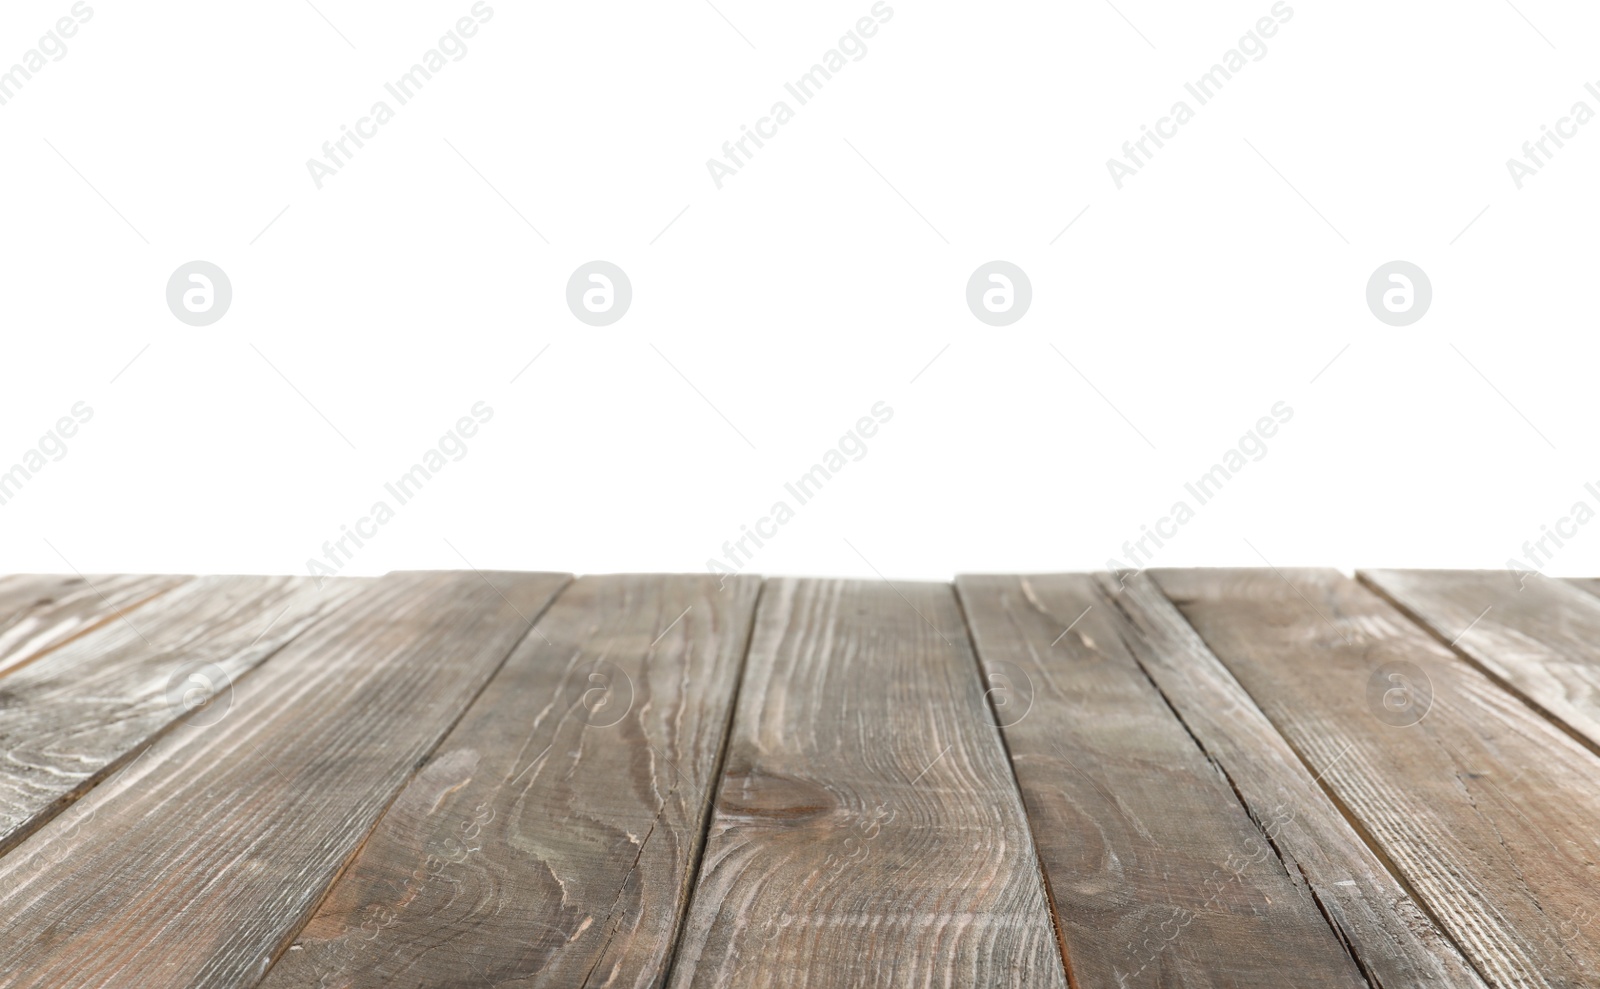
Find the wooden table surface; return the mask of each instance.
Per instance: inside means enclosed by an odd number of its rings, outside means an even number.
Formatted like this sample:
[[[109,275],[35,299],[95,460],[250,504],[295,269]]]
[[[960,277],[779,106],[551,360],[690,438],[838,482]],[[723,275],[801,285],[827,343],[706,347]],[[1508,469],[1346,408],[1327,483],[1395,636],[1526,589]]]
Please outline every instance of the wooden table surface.
[[[305,987],[1017,987],[1249,989],[1253,988],[1600,987],[1600,583],[1503,572],[1264,570],[963,577],[949,584],[748,577],[431,572],[358,579],[133,576],[0,578],[0,987]]]

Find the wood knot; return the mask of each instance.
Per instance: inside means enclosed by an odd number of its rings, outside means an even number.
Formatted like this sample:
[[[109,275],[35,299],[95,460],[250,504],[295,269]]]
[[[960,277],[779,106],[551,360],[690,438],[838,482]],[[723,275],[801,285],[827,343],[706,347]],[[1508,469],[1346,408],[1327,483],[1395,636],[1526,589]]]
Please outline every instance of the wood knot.
[[[807,822],[833,815],[840,805],[836,797],[825,787],[807,779],[772,773],[749,767],[736,767],[730,769],[723,783],[719,810],[722,816],[746,819],[750,824],[761,821],[782,822]]]

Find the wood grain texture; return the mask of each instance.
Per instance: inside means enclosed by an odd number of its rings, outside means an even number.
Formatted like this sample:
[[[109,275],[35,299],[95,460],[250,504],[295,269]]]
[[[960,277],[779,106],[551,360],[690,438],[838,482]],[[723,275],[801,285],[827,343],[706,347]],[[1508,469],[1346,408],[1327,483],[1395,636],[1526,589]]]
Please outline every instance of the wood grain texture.
[[[309,924],[263,982],[263,989],[419,989],[455,985],[539,987],[644,987],[659,984],[687,901],[759,587],[756,578],[731,578],[720,592],[716,576],[591,576],[574,582],[512,656],[428,763],[401,794]]]
[[[566,580],[551,575],[393,574],[372,585],[235,685],[232,709],[215,725],[181,724],[0,861],[0,986],[63,989],[98,986],[228,989],[253,985],[308,915],[416,766],[436,745],[529,628],[525,616],[536,616]]]
[[[702,868],[669,983],[677,989],[696,987],[1028,986],[1065,988],[1065,977],[1023,809],[997,730],[993,727],[955,597],[948,585],[775,579],[763,591]]]
[[[1131,628],[1126,644],[1159,690],[1265,831],[1291,879],[1309,889],[1320,909],[1374,986],[1479,989],[1485,984],[1458,951],[1356,833],[1277,730],[1179,612],[1144,575],[1125,581],[1102,573],[1098,582]]]
[[[1330,570],[1154,571],[1156,581],[1321,781],[1491,985],[1575,989],[1600,984],[1600,925],[1594,924],[1600,853],[1600,759],[1449,650],[1374,593]]]
[[[1125,642],[1133,631],[1091,574],[1044,576],[962,576],[956,582],[976,648],[998,709],[1062,930],[1069,970],[1079,986],[1279,989],[1290,972],[1309,985],[1366,989],[1367,982],[1323,917],[1309,889],[1293,880],[1271,846],[1276,820],[1258,825],[1134,659]]]
[[[12,847],[86,791],[121,760],[142,749],[176,720],[197,716],[189,708],[206,700],[208,684],[226,701],[226,686],[343,603],[361,583],[333,581],[319,594],[313,579],[292,577],[207,577],[190,580],[117,620],[103,620],[93,629],[0,678],[0,853]]]
[[[1371,570],[1360,573],[1361,579],[1505,685],[1596,748],[1600,748],[1600,599],[1571,584],[1533,574],[1521,575],[1508,571]]]
[[[0,577],[0,675],[27,662],[133,610],[188,579],[180,576],[18,576]]]

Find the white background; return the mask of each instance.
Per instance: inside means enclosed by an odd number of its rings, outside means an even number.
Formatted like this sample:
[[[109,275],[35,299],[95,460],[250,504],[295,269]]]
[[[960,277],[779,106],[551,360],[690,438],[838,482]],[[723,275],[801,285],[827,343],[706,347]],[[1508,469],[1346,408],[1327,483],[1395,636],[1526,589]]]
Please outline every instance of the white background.
[[[493,0],[494,19],[319,192],[305,167],[471,8],[470,1],[91,4],[95,16],[0,112],[1,470],[82,400],[95,417],[0,513],[0,571],[300,572],[479,400],[496,410],[480,434],[342,572],[444,567],[617,571],[701,571],[878,401],[895,417],[748,565],[752,572],[945,579],[957,571],[1097,569],[1158,518],[1278,400],[1296,413],[1269,446],[1159,552],[1153,565],[1502,566],[1600,481],[1594,456],[1596,121],[1518,191],[1504,163],[1579,100],[1600,76],[1600,10],[1551,0],[1396,3],[1299,1],[1275,38],[1120,192],[1104,164],[1167,109],[1273,6],[1269,1],[932,4],[892,0],[893,18],[722,190],[705,166],[870,10],[870,0],[771,5],[738,0],[529,5]],[[564,305],[567,276],[594,257],[619,263],[633,280],[633,308],[610,328],[581,325]],[[186,327],[165,308],[168,275],[195,258],[216,262],[232,276],[233,308],[213,327]],[[1416,262],[1432,277],[1433,308],[1412,327],[1384,326],[1365,307],[1367,277],[1393,258]],[[967,276],[997,257],[1030,273],[1033,308],[1012,327],[986,327],[965,309]],[[72,7],[69,0],[13,0],[0,9],[0,68],[19,58]],[[1549,573],[1600,573],[1600,524],[1589,524],[1557,554]]]

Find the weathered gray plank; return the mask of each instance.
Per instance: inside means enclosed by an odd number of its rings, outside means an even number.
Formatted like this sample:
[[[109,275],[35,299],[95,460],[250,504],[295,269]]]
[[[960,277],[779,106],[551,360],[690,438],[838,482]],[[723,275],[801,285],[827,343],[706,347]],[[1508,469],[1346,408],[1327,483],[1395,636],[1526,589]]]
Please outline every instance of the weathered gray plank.
[[[107,770],[146,745],[176,720],[213,718],[222,708],[192,711],[214,693],[225,705],[229,684],[346,600],[360,584],[335,581],[319,594],[312,579],[289,577],[207,577],[191,580],[168,591],[136,611],[108,620],[0,678],[0,849],[2,854],[93,786]]]
[[[1600,596],[1600,578],[1568,578],[1566,582],[1592,595]]]
[[[422,771],[400,795],[295,943],[268,975],[262,989],[417,989],[462,984],[532,987],[643,987],[659,984],[687,900],[759,586],[756,578],[732,578],[721,591],[716,576],[588,576],[570,586],[507,662]]]
[[[700,876],[669,983],[675,987],[1031,986],[1065,988],[1065,977],[1024,813],[997,731],[988,718],[982,687],[952,590],[945,585],[779,579],[765,585]]]
[[[1087,986],[1280,989],[1287,971],[1316,987],[1366,989],[1366,982],[1302,883],[1295,883],[1271,846],[1282,821],[1253,822],[1226,779],[1188,732],[1128,650],[1132,629],[1091,574],[1043,576],[962,576],[956,581],[961,601],[997,707],[1038,846],[1074,982]]]
[[[1560,580],[1501,571],[1364,570],[1359,577],[1501,682],[1569,730],[1587,739],[1591,746],[1600,748],[1600,599]]]
[[[1249,571],[1155,571],[1157,582],[1290,743],[1491,985],[1572,989],[1600,984],[1600,926],[1593,925],[1600,840],[1600,759],[1462,659],[1368,589],[1327,570]]]
[[[113,621],[188,579],[180,576],[38,576],[19,575],[0,577],[0,675],[105,623]]]
[[[216,724],[182,723],[154,743],[127,770],[108,780],[0,860],[0,986],[58,989],[113,985],[226,989],[253,985],[308,915],[398,790],[484,685],[566,579],[547,575],[495,576],[444,573],[391,575],[377,582],[234,685],[232,709]]]
[[[1303,882],[1375,987],[1483,987],[1483,981],[1350,825],[1264,714],[1178,611],[1144,575],[1125,580],[1102,573],[1100,584],[1132,629],[1122,635],[1140,665],[1271,838],[1271,843],[1291,879]]]

